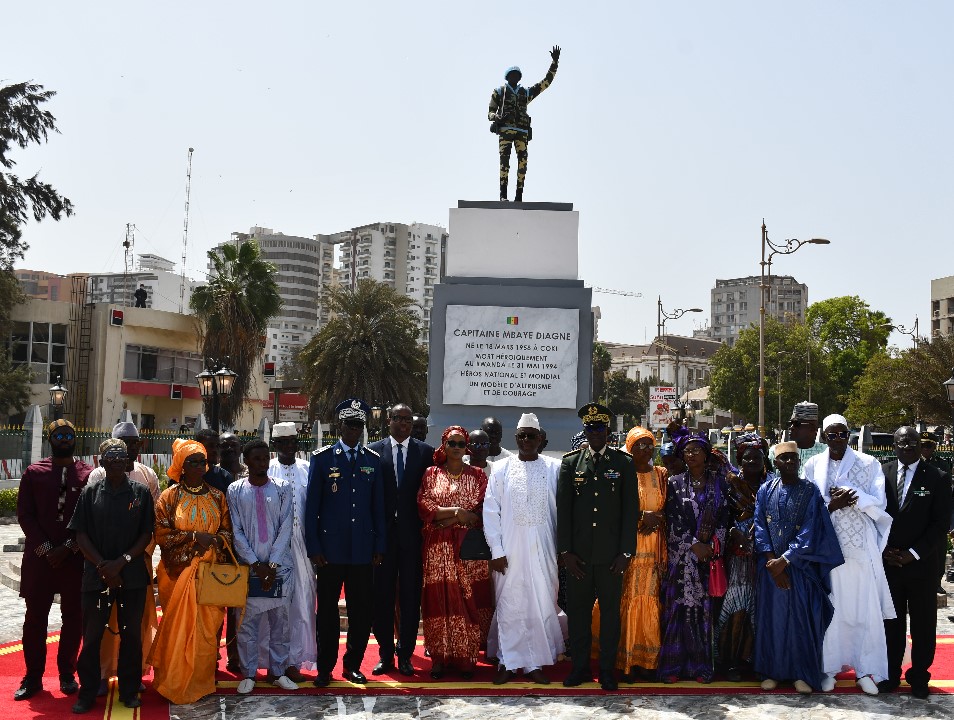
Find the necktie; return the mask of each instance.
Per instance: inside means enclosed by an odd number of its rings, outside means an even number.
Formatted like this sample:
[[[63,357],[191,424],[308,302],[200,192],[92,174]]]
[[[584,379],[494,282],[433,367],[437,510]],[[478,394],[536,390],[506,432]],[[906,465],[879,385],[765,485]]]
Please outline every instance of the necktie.
[[[354,463],[355,453],[354,449],[350,449],[347,451],[349,463],[353,466]]]
[[[903,494],[907,471],[909,466],[903,465],[898,477],[897,486],[897,493],[899,507],[902,503],[903,499]]]
[[[405,466],[404,464],[403,449],[403,445],[399,444],[397,447],[397,455],[396,466],[397,484],[399,488],[402,484]]]

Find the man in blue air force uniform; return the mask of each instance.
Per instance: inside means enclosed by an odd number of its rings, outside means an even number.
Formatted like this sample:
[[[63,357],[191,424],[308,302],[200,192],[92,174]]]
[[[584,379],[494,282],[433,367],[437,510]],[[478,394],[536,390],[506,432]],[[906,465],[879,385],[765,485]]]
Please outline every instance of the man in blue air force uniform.
[[[326,688],[337,660],[340,629],[338,603],[343,584],[347,601],[348,622],[347,645],[343,660],[343,679],[362,685],[367,681],[360,668],[369,639],[372,622],[373,566],[381,563],[386,545],[384,495],[379,454],[360,444],[369,408],[361,399],[349,398],[336,407],[340,440],[315,452],[310,463],[305,519],[306,547],[317,574],[317,614],[318,672],[314,685]]]

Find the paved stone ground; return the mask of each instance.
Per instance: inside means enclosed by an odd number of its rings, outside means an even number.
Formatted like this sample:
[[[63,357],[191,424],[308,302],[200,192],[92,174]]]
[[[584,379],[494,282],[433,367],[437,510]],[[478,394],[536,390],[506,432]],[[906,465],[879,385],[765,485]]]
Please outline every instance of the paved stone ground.
[[[782,717],[797,720],[859,720],[863,718],[904,718],[911,720],[954,717],[954,695],[933,694],[928,701],[919,701],[905,693],[874,697],[859,695],[815,695],[805,698],[793,695],[677,696],[621,696],[548,698],[535,696],[501,698],[485,697],[435,697],[254,696],[215,695],[189,706],[172,706],[170,716],[178,720],[204,720],[215,717],[225,720],[251,720],[259,718],[318,719],[341,717],[369,720],[373,717],[389,720],[478,718],[574,720],[595,717],[605,720],[631,718],[637,713],[646,720],[680,720],[684,718],[704,718],[714,720],[753,720],[766,717]],[[16,591],[0,584],[0,644],[20,639],[25,605]],[[954,635],[954,584],[946,583],[952,607],[938,610],[938,635]],[[18,525],[0,525],[0,548],[16,544],[21,533]],[[18,560],[18,552],[0,552],[0,564]],[[51,631],[59,629],[59,617],[54,607],[49,627]]]

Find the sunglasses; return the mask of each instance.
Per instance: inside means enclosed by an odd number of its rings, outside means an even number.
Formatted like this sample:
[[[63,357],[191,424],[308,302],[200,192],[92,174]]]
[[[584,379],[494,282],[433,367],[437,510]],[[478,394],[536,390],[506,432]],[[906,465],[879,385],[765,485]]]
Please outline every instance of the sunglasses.
[[[470,443],[470,447],[474,449],[486,449],[490,447],[490,442],[480,442],[474,443]]]
[[[364,428],[365,424],[363,421],[359,420],[352,419],[343,421],[343,424],[347,427],[356,429],[360,428]]]
[[[444,443],[448,448],[452,448],[465,449],[467,446],[467,441],[458,441],[448,440]]]
[[[413,423],[413,417],[409,416],[393,416],[390,418],[391,422],[409,423]]]
[[[538,439],[541,437],[539,433],[533,433],[521,432],[516,434],[516,438],[519,440],[533,440]]]
[[[896,442],[895,447],[899,449],[911,449],[919,447],[918,443],[906,442]],[[935,444],[923,443],[920,446],[921,447],[929,447],[933,448]]]
[[[649,443],[638,443],[634,445],[634,449],[638,450],[643,451],[649,450],[654,448],[654,445]]]
[[[704,449],[697,447],[691,447],[686,448],[683,452],[684,455],[688,455],[703,454],[705,453]]]
[[[71,432],[56,432],[50,437],[53,439],[59,441],[67,440],[71,440],[75,439],[75,434]]]
[[[826,432],[825,437],[829,440],[848,439],[850,435],[849,431],[835,431],[833,432]]]

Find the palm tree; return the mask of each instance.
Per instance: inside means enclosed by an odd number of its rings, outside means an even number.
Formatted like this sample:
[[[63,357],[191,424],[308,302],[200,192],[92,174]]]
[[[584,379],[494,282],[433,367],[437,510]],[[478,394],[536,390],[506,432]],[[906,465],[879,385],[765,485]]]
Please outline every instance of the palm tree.
[[[321,418],[329,418],[332,410],[340,401],[349,397],[358,397],[375,406],[402,401],[418,409],[426,402],[427,353],[417,342],[421,331],[419,318],[412,309],[415,304],[411,298],[398,293],[388,285],[371,280],[360,280],[356,289],[336,287],[326,295],[333,317],[300,353],[300,362],[304,371],[303,391],[309,396],[313,411]]]
[[[592,400],[599,402],[602,401],[604,393],[606,381],[606,376],[612,365],[612,358],[608,350],[601,343],[597,342],[593,345],[592,363],[593,369],[593,375]]]
[[[279,314],[283,304],[275,278],[276,266],[262,259],[257,241],[248,240],[239,245],[225,244],[220,251],[210,250],[207,254],[213,268],[208,284],[195,290],[191,296],[190,307],[195,314],[201,350],[204,357],[226,362],[237,375],[230,395],[220,401],[220,422],[225,427],[233,426],[245,402],[252,380],[252,371],[262,351],[262,340],[270,320]]]

